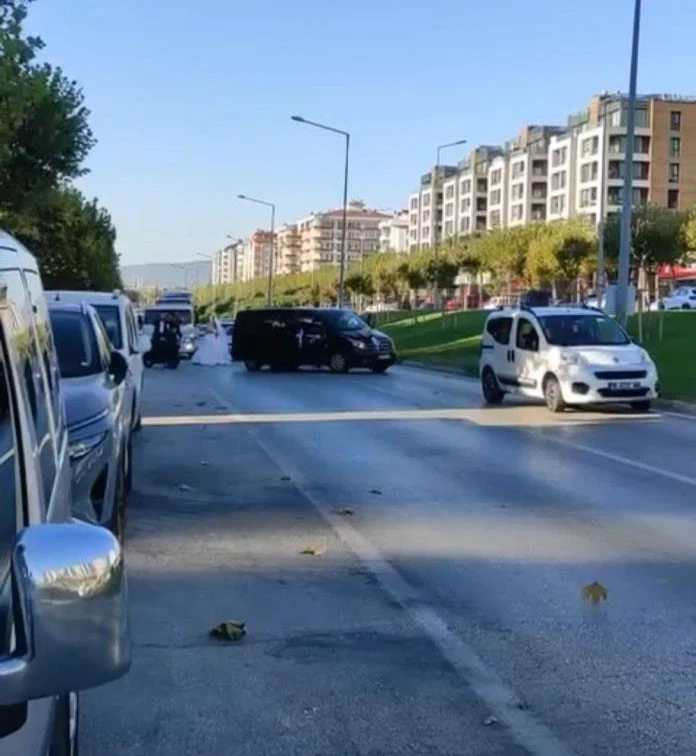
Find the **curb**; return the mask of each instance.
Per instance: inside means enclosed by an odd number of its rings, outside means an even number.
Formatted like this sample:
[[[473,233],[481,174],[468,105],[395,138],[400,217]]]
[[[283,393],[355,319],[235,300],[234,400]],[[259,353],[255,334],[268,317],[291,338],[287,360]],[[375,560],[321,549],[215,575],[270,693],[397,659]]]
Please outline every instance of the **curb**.
[[[406,367],[418,369],[431,372],[443,373],[453,375],[458,375],[473,382],[478,380],[477,376],[466,370],[455,366],[451,366],[420,362],[413,360],[403,360],[398,363]],[[696,403],[679,400],[658,399],[653,401],[653,405],[656,409],[681,414],[691,415],[696,417]]]

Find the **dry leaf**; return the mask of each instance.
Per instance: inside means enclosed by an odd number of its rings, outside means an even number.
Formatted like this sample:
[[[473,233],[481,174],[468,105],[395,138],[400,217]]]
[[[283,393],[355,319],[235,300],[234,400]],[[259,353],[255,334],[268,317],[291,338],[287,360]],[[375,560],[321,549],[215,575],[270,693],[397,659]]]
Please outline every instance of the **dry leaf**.
[[[375,495],[382,495],[382,491],[378,489],[373,489],[369,492]]]
[[[179,490],[183,492],[189,492],[193,490],[191,487],[185,484],[180,484],[179,486]]]
[[[602,601],[606,601],[608,597],[608,590],[602,585],[596,581],[584,586],[582,590],[582,594],[584,599],[595,605],[599,604]]]
[[[209,632],[210,636],[224,640],[239,641],[245,636],[246,632],[245,622],[230,620],[221,622],[212,628]]]
[[[323,547],[310,545],[306,547],[301,550],[300,554],[305,555],[318,556],[323,555],[324,551]]]
[[[354,515],[354,510],[350,508],[346,507],[342,508],[337,509],[335,513],[339,515],[349,516]]]
[[[484,720],[484,725],[486,726],[490,726],[494,725],[498,723],[498,718],[492,715],[491,715]]]

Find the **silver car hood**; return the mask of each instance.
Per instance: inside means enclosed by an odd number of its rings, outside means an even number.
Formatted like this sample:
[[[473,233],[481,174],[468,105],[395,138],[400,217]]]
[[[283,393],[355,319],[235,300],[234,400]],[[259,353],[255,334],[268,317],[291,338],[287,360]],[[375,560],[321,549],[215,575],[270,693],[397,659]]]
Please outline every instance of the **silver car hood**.
[[[105,384],[105,380],[102,374],[81,377],[62,379],[62,386],[69,431],[89,421],[94,420],[109,411],[109,392]]]

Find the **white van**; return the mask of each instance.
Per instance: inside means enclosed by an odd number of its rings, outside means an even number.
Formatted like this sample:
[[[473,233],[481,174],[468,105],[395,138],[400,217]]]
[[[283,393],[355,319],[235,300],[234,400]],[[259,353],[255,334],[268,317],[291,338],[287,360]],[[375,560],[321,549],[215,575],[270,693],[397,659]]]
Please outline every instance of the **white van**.
[[[658,373],[654,363],[646,351],[632,340],[620,325],[602,311],[592,308],[578,306],[574,307],[523,307],[519,309],[502,309],[492,312],[486,320],[482,336],[479,370],[484,401],[491,405],[501,404],[505,394],[512,393],[545,400],[548,410],[560,413],[566,406],[615,403],[627,403],[637,411],[648,411],[659,390]]]
[[[0,753],[4,756],[40,756],[78,753],[78,691],[106,683],[126,673],[130,663],[124,564],[119,542],[105,528],[72,521],[71,473],[61,380],[42,284],[35,258],[14,238],[0,230]]]
[[[180,357],[190,359],[196,351],[195,306],[189,302],[180,302],[162,303],[161,301],[156,304],[145,307],[142,313],[143,324],[142,331],[143,338],[148,345],[156,323],[168,316],[173,316],[177,321],[181,330]]]
[[[139,431],[142,423],[142,413],[141,402],[144,378],[143,358],[135,309],[130,299],[119,290],[111,292],[77,291],[50,291],[46,293],[50,301],[58,303],[76,304],[85,303],[93,307],[98,313],[113,347],[124,356],[130,366],[129,374],[126,380],[126,390],[131,406],[132,428]]]

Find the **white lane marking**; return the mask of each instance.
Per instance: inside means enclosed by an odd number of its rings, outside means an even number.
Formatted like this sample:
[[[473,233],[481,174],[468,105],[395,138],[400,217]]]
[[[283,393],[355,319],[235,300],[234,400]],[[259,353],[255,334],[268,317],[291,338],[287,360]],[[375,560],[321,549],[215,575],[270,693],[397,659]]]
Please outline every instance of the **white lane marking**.
[[[668,416],[677,418],[691,421],[696,423],[696,414],[692,414],[676,412],[672,411],[660,411],[659,414],[664,416]]]
[[[454,632],[433,608],[425,605],[420,595],[400,574],[371,542],[350,524],[340,520],[311,492],[303,481],[305,476],[293,465],[266,445],[253,425],[248,429],[261,448],[278,467],[292,477],[295,486],[314,507],[327,524],[369,570],[384,591],[392,596],[413,621],[425,634],[474,692],[509,730],[513,738],[533,756],[572,756],[572,751],[545,725],[522,707],[520,699],[510,687],[502,681],[492,668],[488,667],[472,648]],[[231,404],[215,391],[210,390],[214,398],[233,412]]]
[[[557,444],[608,460],[622,464],[626,466],[656,475],[691,486],[696,486],[696,478],[660,468],[653,465],[599,449],[598,448],[555,437],[550,437],[546,434],[542,433],[535,433],[536,437],[547,441],[552,444]]]

